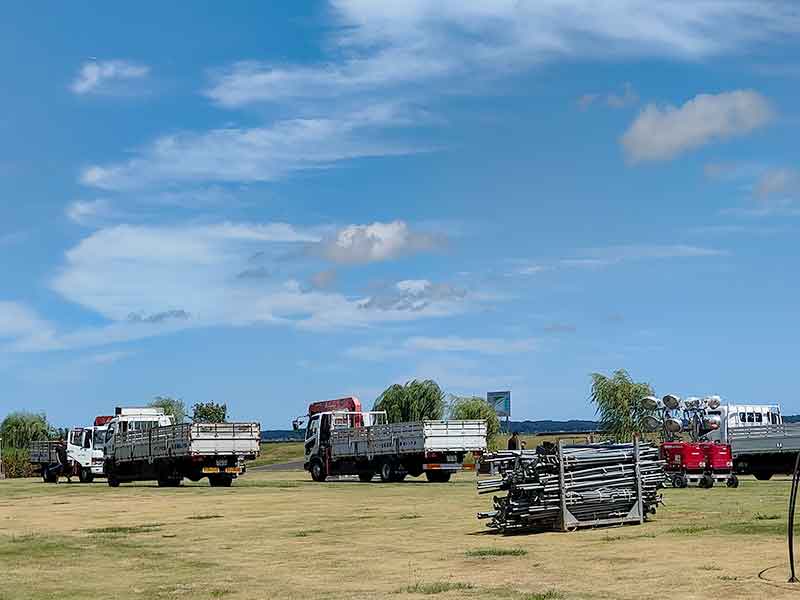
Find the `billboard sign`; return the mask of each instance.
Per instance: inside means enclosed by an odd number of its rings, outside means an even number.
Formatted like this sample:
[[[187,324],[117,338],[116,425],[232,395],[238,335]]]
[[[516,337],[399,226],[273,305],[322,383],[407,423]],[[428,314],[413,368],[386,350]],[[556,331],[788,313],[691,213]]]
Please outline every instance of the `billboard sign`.
[[[498,416],[499,417],[511,417],[511,391],[500,391],[498,392],[487,392],[487,401],[493,408]]]

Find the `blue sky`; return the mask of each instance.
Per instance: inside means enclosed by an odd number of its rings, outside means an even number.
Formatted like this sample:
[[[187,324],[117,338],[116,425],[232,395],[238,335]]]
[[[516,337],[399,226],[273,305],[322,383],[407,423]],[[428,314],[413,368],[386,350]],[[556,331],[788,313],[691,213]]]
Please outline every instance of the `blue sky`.
[[[141,405],[160,393],[198,401],[227,401],[234,418],[261,420],[265,428],[282,428],[311,401],[356,393],[368,406],[386,385],[416,377],[436,379],[448,393],[484,395],[488,390],[512,389],[514,418],[586,418],[594,413],[587,400],[590,372],[625,368],[663,393],[716,394],[735,402],[782,402],[785,412],[800,411],[792,394],[797,331],[796,241],[800,214],[797,91],[800,80],[800,16],[792,3],[751,1],[683,3],[494,2],[333,0],[315,3],[196,3],[190,8],[143,2],[127,7],[77,3],[37,10],[22,3],[6,6],[0,25],[0,233],[0,415],[17,408],[45,411],[57,424],[83,423],[117,405]]]

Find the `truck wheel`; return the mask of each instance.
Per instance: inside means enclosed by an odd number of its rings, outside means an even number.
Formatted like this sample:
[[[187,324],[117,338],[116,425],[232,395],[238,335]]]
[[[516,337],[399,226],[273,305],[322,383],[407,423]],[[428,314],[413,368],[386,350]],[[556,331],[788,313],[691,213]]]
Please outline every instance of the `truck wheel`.
[[[727,487],[732,488],[738,488],[739,484],[739,482],[738,477],[734,474],[733,474],[727,479],[726,483]]]
[[[673,476],[672,480],[672,484],[674,488],[682,489],[687,487],[688,483],[687,479],[682,473],[678,473]]]
[[[395,473],[394,477],[392,481],[395,482],[403,482],[408,474],[405,472],[401,472],[395,471]]]
[[[395,466],[392,461],[387,460],[381,464],[380,473],[380,477],[382,482],[386,483],[395,481],[396,473]]]
[[[91,469],[87,467],[83,467],[79,472],[79,481],[82,483],[91,483],[93,480],[93,475]]]
[[[115,476],[111,475],[109,475],[107,479],[107,482],[109,486],[115,488],[119,487],[120,483],[120,482]]]
[[[311,464],[310,469],[311,475],[313,480],[317,482],[324,482],[327,477],[327,473],[324,465],[321,460],[314,460]]]
[[[770,480],[773,474],[772,472],[766,471],[757,471],[753,472],[755,479],[756,479],[760,481],[766,481]]]
[[[451,477],[451,473],[448,471],[426,471],[425,473],[428,481],[434,483],[445,483],[449,481]]]
[[[374,473],[370,471],[371,472],[362,472],[358,474],[359,480],[362,482],[371,482],[374,476]]]
[[[714,478],[710,475],[706,473],[701,478],[698,483],[699,487],[706,489],[711,489],[714,485]]]

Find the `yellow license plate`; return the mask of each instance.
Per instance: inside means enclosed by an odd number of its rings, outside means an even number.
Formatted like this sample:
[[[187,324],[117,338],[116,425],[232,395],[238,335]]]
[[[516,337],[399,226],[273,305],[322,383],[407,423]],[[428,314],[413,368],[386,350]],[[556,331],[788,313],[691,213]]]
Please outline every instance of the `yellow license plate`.
[[[202,470],[203,473],[219,473],[220,469],[217,467],[203,467]]]
[[[226,467],[224,470],[225,473],[231,473],[236,474],[240,473],[240,469],[237,467]]]

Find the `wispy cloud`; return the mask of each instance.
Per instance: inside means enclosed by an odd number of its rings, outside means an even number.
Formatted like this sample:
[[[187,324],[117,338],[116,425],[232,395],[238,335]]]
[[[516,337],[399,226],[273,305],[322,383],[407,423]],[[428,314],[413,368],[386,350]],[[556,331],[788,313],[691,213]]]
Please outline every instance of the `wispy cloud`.
[[[131,86],[132,82],[147,78],[150,73],[150,67],[143,64],[126,60],[108,60],[104,61],[90,60],[82,65],[78,74],[71,85],[71,90],[77,95],[98,94],[123,94],[130,93],[135,90]]]
[[[608,107],[618,109],[625,108],[636,105],[639,101],[639,96],[633,87],[631,83],[625,83],[621,92],[593,93],[584,94],[578,99],[577,104],[581,110],[587,110],[590,106],[601,103]]]
[[[629,160],[633,162],[668,160],[686,151],[700,147],[715,141],[746,134],[769,123],[775,114],[766,98],[757,92],[750,90],[738,90],[716,94],[700,94],[679,107],[669,105],[661,107],[651,104],[644,108],[621,138],[621,143]]]
[[[187,132],[160,137],[129,161],[117,164],[90,166],[82,172],[81,181],[85,185],[108,190],[129,190],[176,183],[263,182],[280,180],[293,172],[330,167],[341,161],[360,158],[410,154],[427,149],[398,142],[380,141],[371,135],[375,130],[392,125],[396,113],[380,110],[369,110],[339,118],[295,119],[279,121],[267,127],[219,129],[203,132]]]
[[[698,2],[688,9],[686,3],[672,2],[654,4],[642,1],[596,5],[574,0],[558,3],[536,2],[467,3],[456,0],[437,2],[411,1],[390,5],[359,0],[331,0],[330,5],[338,21],[328,45],[339,58],[313,66],[250,62],[238,62],[214,73],[208,95],[222,106],[235,107],[260,102],[289,102],[335,98],[353,94],[397,93],[398,89],[455,79],[494,77],[556,60],[597,59],[637,56],[695,59],[739,50],[751,44],[798,31],[800,24],[790,4],[741,0],[734,3]]]
[[[413,350],[421,350],[439,352],[462,352],[492,355],[513,354],[535,350],[537,346],[535,339],[473,338],[468,338],[457,336],[448,336],[444,337],[413,337],[407,340],[406,347]]]

